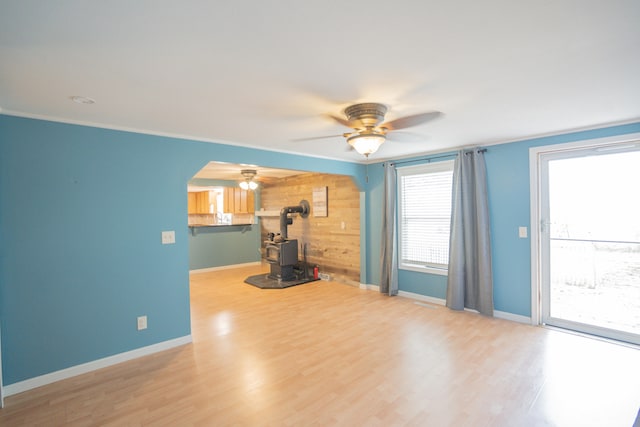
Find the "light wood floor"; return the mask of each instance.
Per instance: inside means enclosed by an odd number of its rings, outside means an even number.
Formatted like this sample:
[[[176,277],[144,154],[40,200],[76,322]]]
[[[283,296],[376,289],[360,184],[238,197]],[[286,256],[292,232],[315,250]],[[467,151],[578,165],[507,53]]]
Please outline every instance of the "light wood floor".
[[[7,398],[0,414],[0,426],[30,425],[63,426],[89,425],[112,426],[160,425],[175,426],[403,426],[632,426],[640,404],[640,350],[565,333],[433,306],[426,307],[400,297],[390,297],[332,282],[317,282],[281,290],[261,290],[243,283],[244,278],[258,272],[258,267],[192,275],[191,284],[193,344],[63,381]]]

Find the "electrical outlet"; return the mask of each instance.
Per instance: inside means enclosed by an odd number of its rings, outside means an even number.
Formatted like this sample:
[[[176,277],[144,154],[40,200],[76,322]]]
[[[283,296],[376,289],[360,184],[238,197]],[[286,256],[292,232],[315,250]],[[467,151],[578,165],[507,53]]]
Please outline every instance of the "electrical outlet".
[[[162,244],[175,244],[175,231],[162,231]]]
[[[137,317],[137,328],[138,330],[142,330],[147,329],[147,316],[145,315],[146,316],[141,316]]]

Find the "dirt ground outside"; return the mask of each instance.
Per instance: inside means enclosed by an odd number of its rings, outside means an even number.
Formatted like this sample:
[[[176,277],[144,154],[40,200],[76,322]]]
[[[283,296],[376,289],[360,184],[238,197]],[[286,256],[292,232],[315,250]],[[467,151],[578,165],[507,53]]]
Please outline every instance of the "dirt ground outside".
[[[605,244],[590,242],[553,241],[551,247],[551,316],[573,321],[622,331],[640,335],[640,244]]]

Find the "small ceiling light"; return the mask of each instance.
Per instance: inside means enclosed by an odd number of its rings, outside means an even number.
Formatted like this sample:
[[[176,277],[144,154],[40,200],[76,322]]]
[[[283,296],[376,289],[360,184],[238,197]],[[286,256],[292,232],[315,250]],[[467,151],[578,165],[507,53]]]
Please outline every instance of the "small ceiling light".
[[[257,171],[252,169],[245,169],[241,171],[241,175],[246,179],[239,183],[240,188],[244,190],[253,190],[257,189],[258,185],[253,179],[257,173]]]
[[[386,138],[384,134],[376,132],[372,130],[367,130],[353,134],[347,137],[347,141],[358,153],[367,157],[371,154],[376,152],[381,145],[385,142]]]
[[[79,104],[88,105],[95,104],[96,102],[95,100],[89,97],[81,96],[71,96],[70,99],[74,102]]]

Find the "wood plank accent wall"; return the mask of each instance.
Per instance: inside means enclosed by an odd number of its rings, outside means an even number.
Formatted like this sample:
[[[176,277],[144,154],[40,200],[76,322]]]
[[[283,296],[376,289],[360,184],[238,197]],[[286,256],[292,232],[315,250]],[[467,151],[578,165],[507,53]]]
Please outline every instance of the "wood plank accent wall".
[[[285,178],[263,185],[261,192],[261,208],[279,212],[284,206],[298,206],[301,200],[307,200],[311,206],[311,211],[308,217],[304,219],[297,214],[293,216],[293,224],[288,226],[288,237],[307,244],[307,261],[312,264],[317,264],[320,270],[346,283],[358,286],[360,278],[360,197],[358,188],[349,176],[310,173]],[[328,195],[327,199],[328,217],[313,217],[313,187],[328,187]],[[279,217],[261,217],[262,242],[266,241],[268,232],[280,233]],[[264,257],[264,244],[262,249]]]

